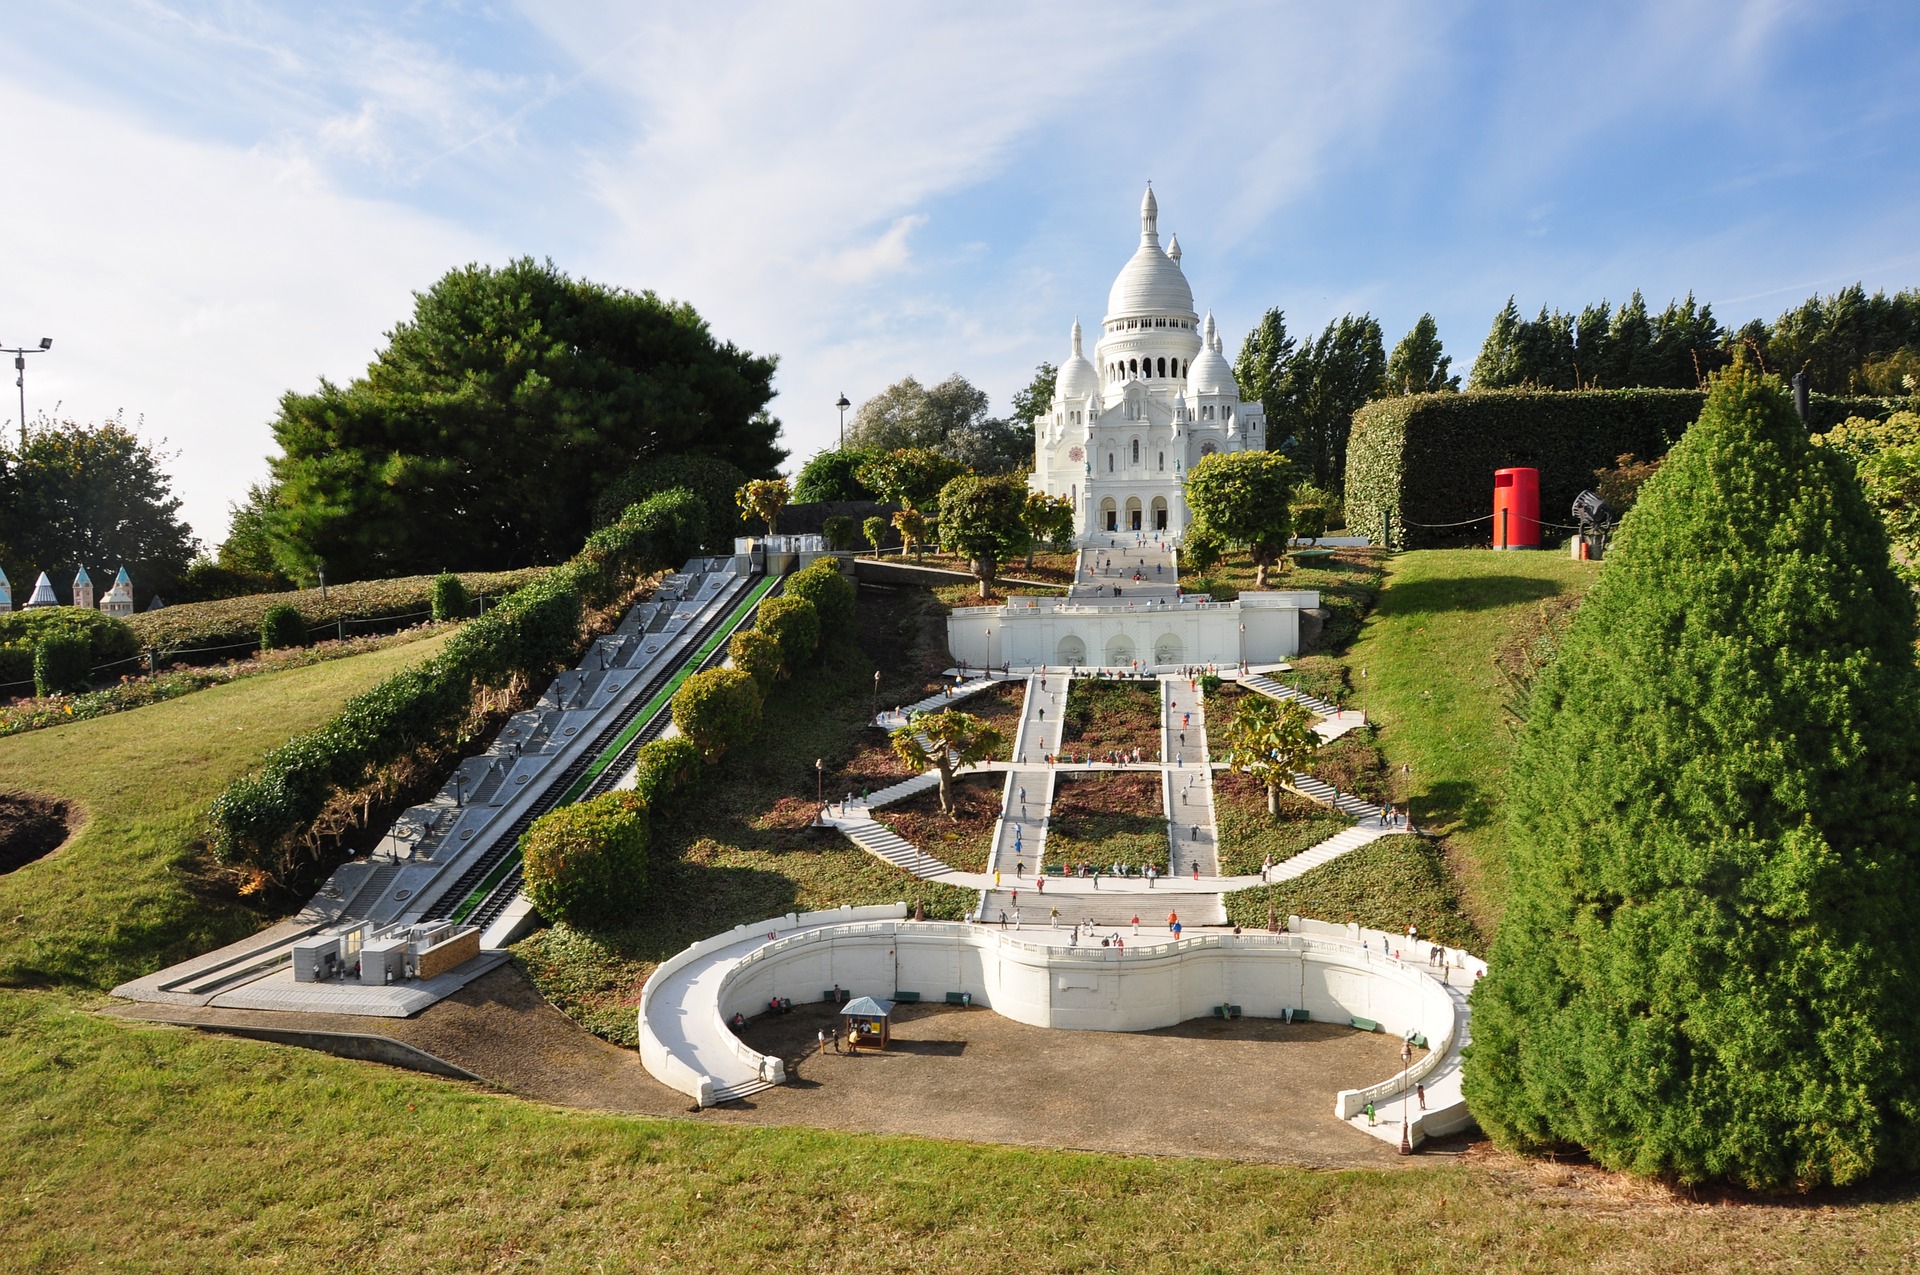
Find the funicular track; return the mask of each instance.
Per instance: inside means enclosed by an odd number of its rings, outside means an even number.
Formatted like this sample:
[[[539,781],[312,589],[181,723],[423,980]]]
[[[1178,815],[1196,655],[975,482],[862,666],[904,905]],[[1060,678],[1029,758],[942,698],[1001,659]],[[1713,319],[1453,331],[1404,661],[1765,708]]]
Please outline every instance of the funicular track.
[[[518,850],[520,838],[537,818],[560,806],[598,796],[615,788],[637,750],[662,734],[671,718],[670,700],[661,693],[693,673],[716,666],[727,658],[725,639],[752,620],[763,600],[782,591],[783,580],[756,582],[750,577],[696,629],[688,658],[657,671],[623,711],[587,743],[527,809],[505,828],[476,862],[423,911],[423,920],[451,919],[486,930],[518,897],[523,879]]]

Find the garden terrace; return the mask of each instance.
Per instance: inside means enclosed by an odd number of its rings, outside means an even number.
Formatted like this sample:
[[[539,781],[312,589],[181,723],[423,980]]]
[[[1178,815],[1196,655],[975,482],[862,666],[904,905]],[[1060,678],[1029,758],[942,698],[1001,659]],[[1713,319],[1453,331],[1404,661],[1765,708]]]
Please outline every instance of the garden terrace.
[[[1279,795],[1279,816],[1268,814],[1265,786],[1248,775],[1217,769],[1213,777],[1220,875],[1228,876],[1257,874],[1268,860],[1277,864],[1351,827],[1353,822],[1302,796],[1283,790]]]
[[[1071,681],[1067,703],[1062,753],[1091,755],[1095,760],[1104,760],[1110,750],[1130,756],[1132,748],[1139,748],[1142,761],[1160,760],[1160,711],[1158,682],[1147,680],[1113,680],[1084,678]]]
[[[1234,925],[1264,930],[1270,912],[1281,919],[1293,914],[1334,923],[1350,922],[1401,935],[1409,924],[1417,925],[1420,935],[1457,948],[1482,951],[1483,936],[1459,911],[1459,901],[1438,845],[1426,837],[1395,835],[1375,840],[1288,881],[1236,891],[1224,896],[1228,918]]]
[[[1168,847],[1168,828],[1164,811],[1161,775],[1151,771],[1117,771],[1064,775],[1058,780],[1047,832],[1046,851],[1049,864],[1075,865],[1090,862],[1103,870],[1115,861],[1137,865],[1151,863],[1166,866]]]
[[[998,771],[958,777],[953,786],[954,812],[941,811],[937,786],[875,811],[872,817],[930,856],[962,872],[987,872],[1001,801],[1002,776]]]

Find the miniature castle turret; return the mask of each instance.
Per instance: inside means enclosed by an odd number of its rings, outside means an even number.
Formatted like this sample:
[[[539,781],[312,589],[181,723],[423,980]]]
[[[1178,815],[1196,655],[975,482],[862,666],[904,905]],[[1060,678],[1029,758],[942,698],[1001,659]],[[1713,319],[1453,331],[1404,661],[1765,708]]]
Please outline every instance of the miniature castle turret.
[[[78,570],[74,578],[72,595],[74,608],[95,609],[95,587],[83,564]]]
[[[26,604],[26,609],[55,606],[60,605],[47,574],[43,570],[38,576],[31,595]]]
[[[125,618],[134,615],[134,605],[131,589],[131,582],[127,571],[123,565],[119,570],[116,579],[103,600],[100,608],[103,613],[118,618]]]

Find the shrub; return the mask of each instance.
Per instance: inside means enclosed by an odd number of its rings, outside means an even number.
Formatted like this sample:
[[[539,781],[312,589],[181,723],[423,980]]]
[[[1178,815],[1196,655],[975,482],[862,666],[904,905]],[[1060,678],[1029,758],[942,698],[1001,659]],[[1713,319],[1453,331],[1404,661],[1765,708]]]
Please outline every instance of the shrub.
[[[260,628],[260,649],[267,650],[304,646],[308,644],[308,629],[297,608],[283,604],[271,607],[262,614]]]
[[[556,808],[534,822],[520,841],[527,896],[544,917],[579,927],[609,926],[631,918],[645,899],[648,870],[649,823],[647,802],[634,791],[617,791],[583,802]]]
[[[852,550],[857,548],[859,535],[859,521],[846,515],[833,515],[823,519],[822,532],[828,548],[839,551]]]
[[[1784,390],[1738,361],[1713,381],[1700,420],[1672,450],[1623,522],[1608,561],[1532,690],[1510,780],[1510,894],[1486,977],[1477,988],[1465,1093],[1481,1125],[1506,1148],[1581,1146],[1608,1167],[1693,1182],[1721,1178],[1762,1189],[1842,1183],[1919,1163],[1920,1004],[1915,1001],[1912,919],[1920,910],[1920,846],[1912,813],[1920,799],[1913,598],[1892,570],[1886,536],[1839,458],[1810,444]]]
[[[677,727],[707,762],[715,762],[730,748],[751,740],[759,728],[762,712],[762,695],[752,676],[743,669],[719,668],[692,674],[672,697],[672,718]]]
[[[285,591],[292,583],[276,573],[244,570],[225,566],[205,557],[193,561],[169,595],[175,604],[218,600],[254,594]]]
[[[698,749],[683,735],[646,743],[636,756],[636,791],[651,809],[659,809],[662,803],[684,794],[690,790],[702,767],[702,760]]]
[[[430,594],[431,618],[437,622],[465,619],[471,607],[471,600],[464,585],[456,574],[443,573],[434,579]]]
[[[1700,413],[1703,397],[1699,390],[1626,389],[1605,391],[1510,390],[1397,396],[1374,401],[1355,413],[1348,447],[1344,496],[1348,528],[1380,545],[1385,521],[1394,548],[1417,548],[1485,542],[1490,537],[1485,520],[1458,527],[1442,525],[1482,519],[1491,511],[1493,470],[1521,465],[1540,469],[1542,520],[1565,523],[1574,497],[1594,484],[1593,474],[1627,453],[1658,460]],[[1812,403],[1813,429],[1832,428],[1851,414],[1882,419],[1893,409],[1886,401],[1815,396]]]
[[[805,599],[813,605],[818,615],[822,642],[851,642],[854,635],[857,596],[856,585],[841,573],[837,560],[821,558],[787,578],[784,588],[785,596]]]
[[[35,644],[33,658],[33,674],[36,692],[40,697],[83,693],[89,688],[92,663],[90,644],[83,633],[54,630],[49,632]]]
[[[729,544],[738,524],[734,494],[749,476],[729,462],[708,456],[673,455],[657,457],[625,471],[605,488],[595,502],[595,524],[602,527],[621,521],[629,507],[657,495],[677,489],[691,493],[702,510],[693,551]],[[676,556],[676,564],[688,555]]]
[[[773,635],[757,629],[742,629],[731,636],[729,652],[735,666],[743,669],[751,675],[764,694],[769,691],[781,672],[783,665],[779,642]]]
[[[815,656],[820,649],[821,627],[819,613],[811,602],[796,596],[777,596],[764,600],[759,607],[756,625],[759,630],[775,638],[780,646],[783,671],[789,675]]]
[[[0,645],[0,696],[23,695],[34,690],[34,651],[31,645],[23,643]]]
[[[0,645],[15,645],[31,649],[43,638],[55,632],[80,635],[87,641],[91,663],[96,667],[129,662],[138,655],[140,644],[133,629],[126,621],[89,609],[66,607],[48,607],[0,615]]]
[[[876,554],[884,546],[890,527],[888,520],[876,515],[863,520],[861,527],[863,537]]]

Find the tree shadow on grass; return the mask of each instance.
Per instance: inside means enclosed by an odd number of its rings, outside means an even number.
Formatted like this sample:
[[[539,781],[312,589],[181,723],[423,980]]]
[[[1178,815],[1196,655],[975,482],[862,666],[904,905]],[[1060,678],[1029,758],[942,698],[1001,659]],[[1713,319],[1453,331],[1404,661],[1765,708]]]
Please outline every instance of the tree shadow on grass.
[[[1495,609],[1556,596],[1564,590],[1556,581],[1517,575],[1490,575],[1486,576],[1453,576],[1435,579],[1392,583],[1382,596],[1376,609],[1379,616],[1427,614]]]
[[[1463,831],[1472,832],[1492,826],[1499,814],[1499,806],[1480,785],[1465,780],[1438,781],[1414,798],[1412,804],[1417,825],[1424,831],[1447,835]]]

